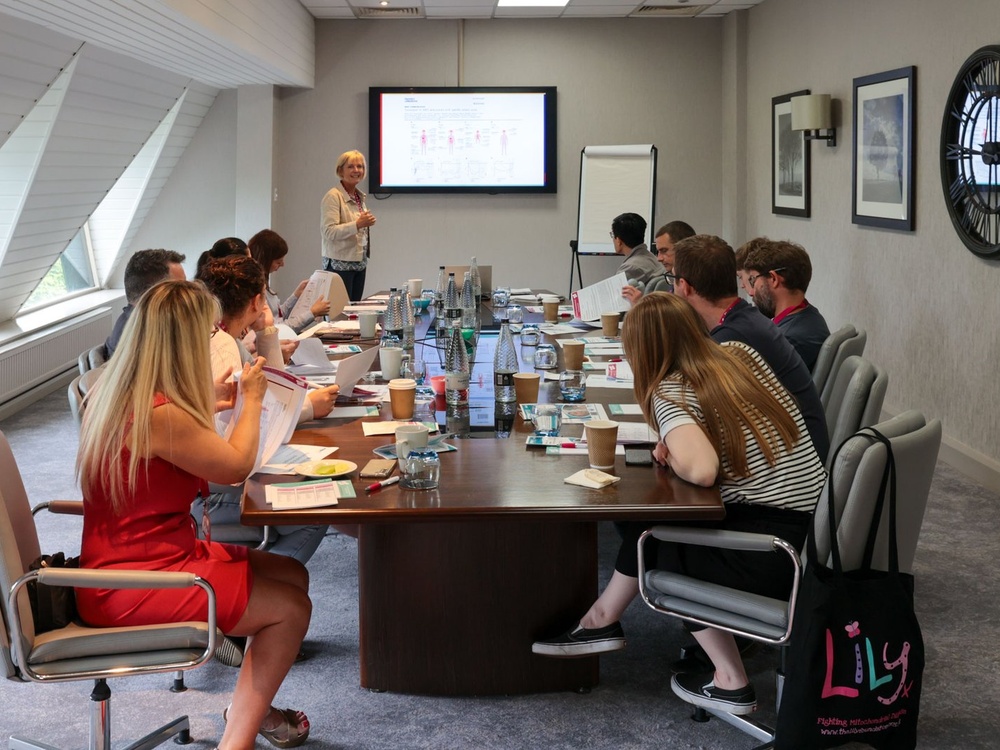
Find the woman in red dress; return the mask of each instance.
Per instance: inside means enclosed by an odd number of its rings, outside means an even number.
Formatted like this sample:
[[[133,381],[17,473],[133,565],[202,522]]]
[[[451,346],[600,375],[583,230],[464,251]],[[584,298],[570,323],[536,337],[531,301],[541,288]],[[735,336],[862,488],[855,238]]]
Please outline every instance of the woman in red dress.
[[[217,595],[218,627],[227,634],[250,638],[236,685],[219,748],[253,748],[258,733],[280,748],[301,745],[308,735],[309,721],[302,712],[274,709],[270,704],[294,660],[308,628],[311,612],[306,568],[294,559],[198,539],[189,511],[192,500],[212,482],[227,484],[242,482],[253,468],[258,446],[261,405],[266,388],[261,359],[245,366],[239,382],[244,406],[229,440],[221,438],[212,427],[217,395],[213,392],[208,343],[219,314],[216,302],[198,282],[164,281],[146,292],[135,307],[115,355],[88,401],[77,464],[85,500],[81,565],[90,568],[132,568],[192,572],[210,581]],[[199,590],[80,590],[76,595],[83,620],[96,626],[121,626],[206,618],[208,604]]]

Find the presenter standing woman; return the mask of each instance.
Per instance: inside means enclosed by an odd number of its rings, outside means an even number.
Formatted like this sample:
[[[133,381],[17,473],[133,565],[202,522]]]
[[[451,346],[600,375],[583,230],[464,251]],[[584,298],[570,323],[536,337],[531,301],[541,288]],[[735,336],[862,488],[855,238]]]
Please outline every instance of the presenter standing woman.
[[[329,190],[322,200],[322,217],[321,221],[322,239],[323,269],[337,273],[342,277],[350,300],[356,301],[363,298],[367,264],[370,253],[369,233],[376,220],[366,206],[366,194],[357,188],[366,175],[366,161],[364,155],[355,150],[341,154],[336,163],[336,173],[340,179],[339,183]]]
[[[311,617],[307,569],[296,560],[242,547],[199,540],[189,512],[192,499],[207,490],[207,482],[240,483],[253,468],[258,447],[262,402],[266,387],[261,358],[243,367],[239,386],[244,406],[228,441],[216,434],[212,419],[218,405],[212,384],[208,344],[218,318],[218,306],[201,283],[167,280],[151,288],[140,299],[126,327],[119,348],[89,400],[81,434],[78,471],[85,499],[81,565],[87,568],[133,568],[195,573],[208,580],[216,591],[219,628],[225,633],[250,638],[230,705],[222,714],[227,723],[219,748],[253,748],[257,733],[279,748],[301,745],[309,734],[309,721],[302,712],[272,708],[271,702],[296,657]],[[205,618],[207,602],[199,590],[78,590],[77,602],[83,621],[96,626],[124,626]]]

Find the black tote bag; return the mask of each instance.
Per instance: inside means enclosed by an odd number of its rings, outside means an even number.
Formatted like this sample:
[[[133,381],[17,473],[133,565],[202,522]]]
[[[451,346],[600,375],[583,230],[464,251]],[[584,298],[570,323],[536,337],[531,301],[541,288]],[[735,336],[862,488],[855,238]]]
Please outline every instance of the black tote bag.
[[[805,750],[834,747],[851,742],[863,742],[881,750],[912,750],[916,745],[918,713],[925,653],[920,629],[913,607],[913,576],[899,572],[896,532],[896,476],[891,444],[882,434],[870,428],[859,432],[886,445],[887,460],[860,569],[843,572],[836,536],[833,483],[829,483],[829,528],[832,568],[819,563],[813,531],[806,540],[809,556],[795,608],[793,630],[788,648],[786,677],[778,715],[774,746],[776,750]],[[885,497],[889,498],[889,571],[872,570],[871,563]]]

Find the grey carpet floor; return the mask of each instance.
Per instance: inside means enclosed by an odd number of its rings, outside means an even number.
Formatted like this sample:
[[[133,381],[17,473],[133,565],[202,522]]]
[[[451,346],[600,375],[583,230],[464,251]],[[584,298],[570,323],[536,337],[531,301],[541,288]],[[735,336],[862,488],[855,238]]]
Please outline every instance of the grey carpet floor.
[[[275,704],[306,710],[314,727],[307,748],[414,750],[437,748],[515,750],[589,748],[713,748],[733,750],[755,747],[755,742],[721,722],[692,723],[688,709],[669,689],[669,664],[686,638],[678,624],[635,603],[622,619],[630,643],[625,651],[602,657],[600,685],[588,694],[562,693],[508,697],[450,699],[373,693],[358,687],[357,558],[355,540],[331,532],[310,562],[314,615],[305,646],[310,658],[292,667]],[[1000,581],[995,571],[1000,498],[942,463],[938,466],[916,560],[917,602],[928,654],[920,722],[919,748],[994,748],[1000,746],[1000,686],[997,644],[1000,633]],[[169,674],[113,681],[112,717],[114,746],[122,746],[176,715],[189,714],[196,748],[213,748],[223,729],[221,711],[228,703],[236,672],[213,661],[187,674],[187,693],[169,693]],[[31,501],[79,497],[73,474],[77,432],[64,397],[59,393],[0,423],[14,449]],[[89,683],[40,685],[0,682],[0,738],[21,733],[67,749],[87,746]],[[43,550],[74,552],[79,548],[79,520],[42,516],[38,521]],[[767,707],[774,704],[771,674],[778,652],[764,648],[748,661],[765,719],[773,716]],[[610,574],[618,541],[610,524],[601,530],[601,586]],[[405,571],[386,571],[386,575],[405,575]]]

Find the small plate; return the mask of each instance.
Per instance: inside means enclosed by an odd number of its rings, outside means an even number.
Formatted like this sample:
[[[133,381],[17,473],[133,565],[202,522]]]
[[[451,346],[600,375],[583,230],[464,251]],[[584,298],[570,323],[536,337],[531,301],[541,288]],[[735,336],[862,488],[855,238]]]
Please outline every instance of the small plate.
[[[296,473],[309,478],[331,478],[343,476],[355,471],[358,469],[357,464],[349,461],[337,459],[327,459],[323,460],[306,462],[298,465],[294,469]]]

